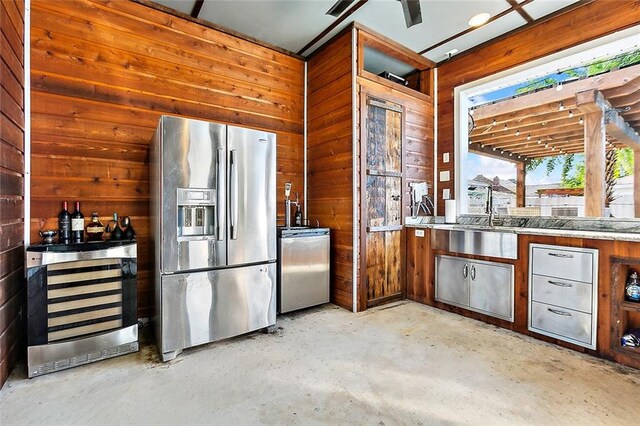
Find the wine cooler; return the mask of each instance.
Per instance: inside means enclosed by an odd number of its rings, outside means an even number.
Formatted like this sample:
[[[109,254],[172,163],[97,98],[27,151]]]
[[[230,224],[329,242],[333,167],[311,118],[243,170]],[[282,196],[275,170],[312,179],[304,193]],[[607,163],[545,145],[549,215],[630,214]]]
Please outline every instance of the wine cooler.
[[[137,302],[136,298],[137,276],[137,247],[135,242],[97,242],[83,244],[35,245],[27,248],[27,313],[28,377],[32,377],[138,351]]]

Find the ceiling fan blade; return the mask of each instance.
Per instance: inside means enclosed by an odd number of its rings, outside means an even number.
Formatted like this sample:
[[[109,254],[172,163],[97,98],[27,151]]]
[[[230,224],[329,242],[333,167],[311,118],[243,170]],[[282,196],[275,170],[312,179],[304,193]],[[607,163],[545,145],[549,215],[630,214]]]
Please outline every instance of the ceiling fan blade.
[[[420,4],[420,0],[398,0],[401,2],[404,14],[406,25],[408,29],[414,25],[422,23],[422,17]]]
[[[354,1],[355,0],[339,0],[325,13],[327,14],[336,17],[340,16]]]

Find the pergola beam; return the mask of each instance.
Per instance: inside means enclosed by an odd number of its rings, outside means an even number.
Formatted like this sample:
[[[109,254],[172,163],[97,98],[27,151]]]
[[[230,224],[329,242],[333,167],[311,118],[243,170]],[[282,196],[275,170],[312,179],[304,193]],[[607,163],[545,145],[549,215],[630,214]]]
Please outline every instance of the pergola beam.
[[[584,189],[585,203],[585,217],[604,217],[605,199],[605,155],[606,139],[604,119],[604,98],[600,92],[595,89],[576,93],[576,99],[578,107],[584,114],[584,131],[585,171],[585,185]]]
[[[539,105],[554,102],[558,102],[573,98],[574,93],[591,90],[605,90],[622,86],[640,76],[640,65],[633,66],[572,82],[563,83],[563,90],[557,91],[554,87],[492,104],[484,105],[479,107],[474,110],[474,119],[479,120],[516,111],[524,110],[528,108],[532,105]]]

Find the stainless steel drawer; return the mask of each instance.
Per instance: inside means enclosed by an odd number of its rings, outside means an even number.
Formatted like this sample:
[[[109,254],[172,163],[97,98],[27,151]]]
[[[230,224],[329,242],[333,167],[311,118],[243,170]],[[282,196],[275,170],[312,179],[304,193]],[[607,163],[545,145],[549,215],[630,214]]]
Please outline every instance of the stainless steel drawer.
[[[594,254],[590,252],[581,251],[581,249],[571,250],[571,248],[564,247],[555,249],[548,246],[544,248],[540,247],[533,247],[530,261],[533,264],[532,273],[535,274],[567,279],[584,282],[593,283],[594,279],[593,273],[594,259]]]
[[[539,275],[532,275],[532,300],[579,311],[590,314],[592,311],[592,284]]]
[[[584,346],[595,348],[595,344],[592,333],[592,315],[564,308],[537,302],[531,302],[530,325],[531,330],[551,337],[555,337]]]

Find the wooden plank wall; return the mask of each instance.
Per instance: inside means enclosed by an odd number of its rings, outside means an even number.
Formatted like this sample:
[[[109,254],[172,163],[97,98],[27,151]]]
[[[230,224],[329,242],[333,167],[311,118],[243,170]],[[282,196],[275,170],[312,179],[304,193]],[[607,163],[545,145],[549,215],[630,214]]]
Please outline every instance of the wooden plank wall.
[[[320,220],[321,226],[331,227],[331,296],[332,302],[351,311],[353,303],[353,179],[353,144],[352,93],[352,34],[348,31],[328,44],[308,61],[308,87],[307,100],[308,118],[307,155],[308,183],[308,218]]]
[[[86,218],[95,210],[105,222],[113,212],[131,217],[138,236],[139,285],[139,317],[149,317],[151,304],[150,272],[152,255],[149,232],[148,145],[161,113],[228,123],[275,132],[277,136],[277,177],[278,215],[283,218],[283,187],[285,181],[292,181],[294,192],[303,189],[303,137],[304,61],[140,4],[128,1],[84,0],[33,0],[32,5],[31,53],[32,61],[32,195],[30,231],[33,241],[38,241],[37,233],[47,219],[56,217],[61,201],[79,201]]]
[[[0,170],[0,389],[5,382],[17,358],[22,353],[23,324],[20,313],[24,302],[24,204],[24,127],[25,123],[24,110],[24,0],[3,0],[0,4]]]
[[[438,153],[450,152],[450,163],[443,163],[441,154],[437,166],[439,172],[449,170],[452,178],[449,182],[439,182],[439,193],[442,194],[442,189],[449,188],[453,197],[455,188],[454,157],[454,109],[453,90],[457,86],[471,82],[600,37],[632,26],[640,24],[640,0],[602,0],[592,2],[546,21],[535,25],[483,47],[458,56],[438,67]],[[444,201],[438,196],[438,211],[442,213],[444,209]]]

